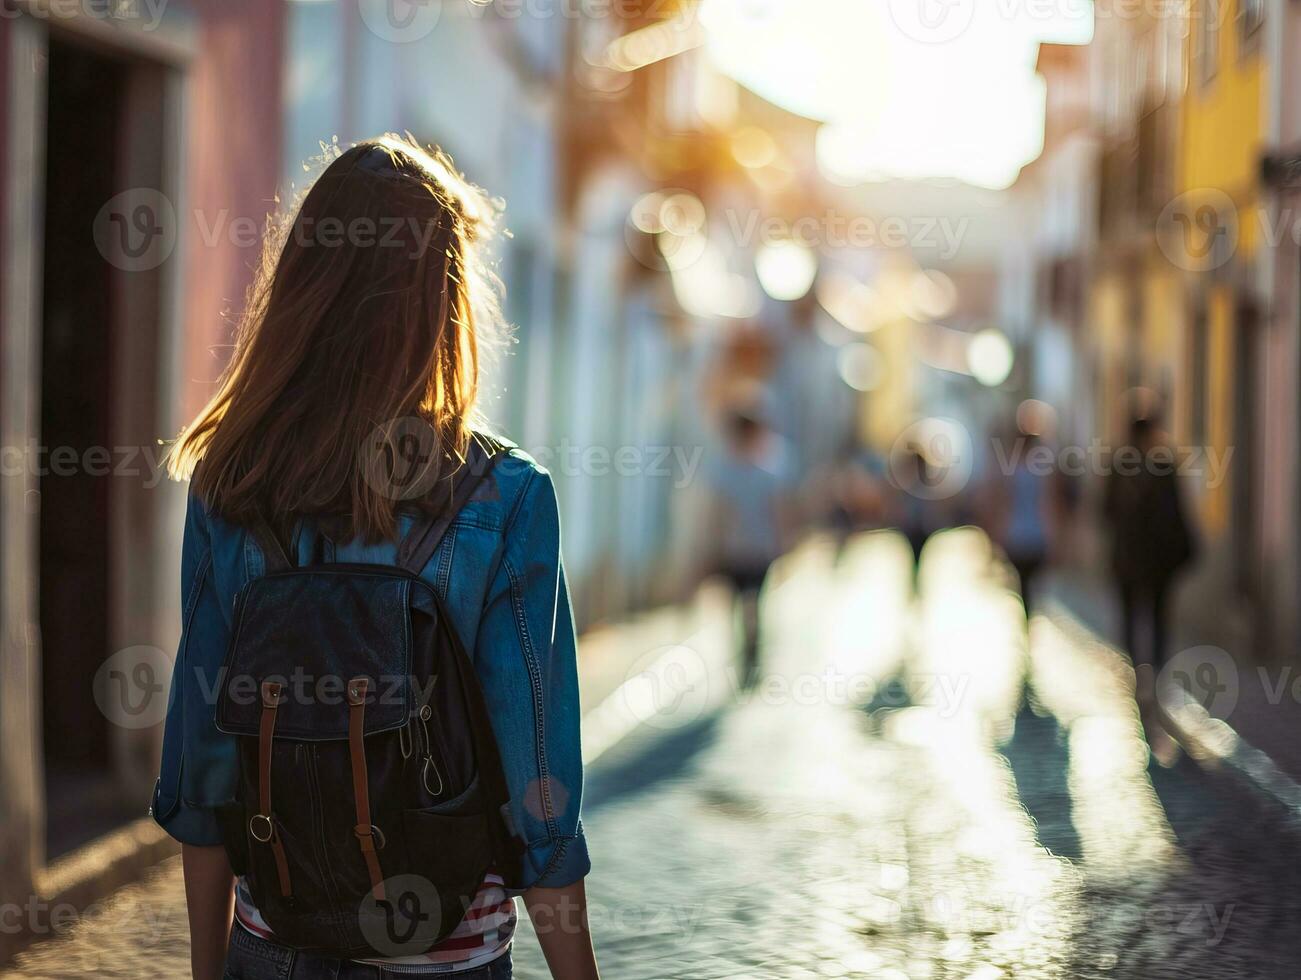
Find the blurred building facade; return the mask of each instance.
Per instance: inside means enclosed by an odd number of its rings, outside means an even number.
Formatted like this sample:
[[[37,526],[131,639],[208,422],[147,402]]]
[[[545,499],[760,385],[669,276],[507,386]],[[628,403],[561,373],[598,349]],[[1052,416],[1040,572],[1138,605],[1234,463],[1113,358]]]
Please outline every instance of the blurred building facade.
[[[1206,619],[1202,635],[1215,642],[1256,652],[1288,650],[1296,642],[1296,549],[1297,368],[1296,263],[1289,261],[1288,125],[1294,113],[1296,16],[1288,5],[1239,0],[1221,4],[1195,0],[1190,5],[1149,11],[1099,3],[1093,41],[1068,53],[1044,45],[1039,65],[1049,87],[1046,153],[1023,171],[1016,191],[1030,195],[1049,223],[1079,212],[1084,218],[1065,240],[1079,250],[1081,329],[1073,333],[1069,361],[1093,396],[1089,424],[1062,432],[1070,443],[1124,445],[1126,421],[1134,410],[1161,407],[1163,423],[1198,475],[1186,481],[1203,548],[1182,592],[1190,620]],[[1085,211],[1042,195],[1043,172],[1055,157],[1054,120],[1083,79],[1088,104],[1071,111],[1082,152],[1071,194],[1097,203]],[[1076,418],[1089,400],[1079,395],[1067,398],[1040,383],[1031,392]],[[1039,322],[1054,323],[1054,297],[1071,290],[1050,286],[1038,294]],[[1270,146],[1278,147],[1275,188],[1264,184]],[[1096,550],[1080,557],[1096,568],[1106,557]]]
[[[1230,479],[1202,494],[1199,513],[1207,548],[1203,569],[1215,591],[1239,596],[1245,605],[1251,631],[1264,628],[1258,639],[1267,641],[1269,606],[1261,589],[1266,536],[1261,505],[1265,480],[1273,478],[1272,465],[1259,451],[1272,413],[1263,398],[1268,390],[1268,347],[1277,333],[1265,330],[1260,162],[1265,139],[1266,98],[1265,3],[1249,0],[1220,4],[1200,0],[1191,5],[1185,52],[1186,89],[1182,107],[1174,218],[1184,223],[1183,246],[1166,245],[1183,288],[1187,375],[1181,388],[1184,404],[1172,413],[1177,437],[1224,454],[1231,448]],[[1190,232],[1183,214],[1202,219],[1202,227]]]
[[[667,601],[708,570],[708,469],[722,442],[722,417],[736,404],[757,407],[788,444],[794,473],[816,475],[832,459],[857,427],[855,394],[847,385],[825,383],[835,371],[836,350],[817,335],[812,272],[789,293],[764,285],[757,269],[771,245],[790,246],[796,266],[817,266],[825,256],[822,241],[793,242],[787,231],[798,216],[816,213],[819,200],[811,171],[814,124],[772,106],[715,71],[702,49],[704,34],[695,2],[620,4],[622,17],[588,18],[579,27],[567,106],[570,148],[562,185],[573,210],[574,301],[568,328],[585,334],[572,359],[587,375],[613,355],[626,366],[607,373],[613,385],[576,387],[575,423],[601,427],[600,416],[617,406],[638,432],[693,458],[694,477],[669,488],[660,477],[629,481],[617,492],[595,480],[573,488],[566,506],[591,526],[568,530],[577,554],[601,538],[594,519],[613,507],[593,598],[603,589]]]
[[[1261,216],[1264,229],[1262,281],[1267,313],[1264,328],[1267,338],[1262,354],[1265,381],[1261,395],[1266,424],[1258,449],[1267,471],[1262,481],[1261,513],[1263,546],[1261,588],[1270,606],[1273,646],[1280,651],[1297,649],[1301,635],[1301,512],[1297,502],[1301,494],[1301,305],[1301,222],[1298,218],[1301,186],[1301,57],[1301,10],[1294,4],[1281,2],[1266,6],[1262,45],[1266,68]]]
[[[1086,293],[1097,251],[1099,140],[1093,121],[1094,77],[1090,47],[1044,43],[1040,49],[1036,69],[1045,81],[1045,125],[1043,153],[1023,169],[1012,191],[1008,210],[1018,218],[1017,231],[1008,237],[1001,264],[1003,282],[1000,309],[1004,320],[1020,327],[1027,363],[1022,381],[1024,392],[1053,406],[1058,416],[1054,439],[1075,443],[1093,433],[1098,408],[1087,350]]]

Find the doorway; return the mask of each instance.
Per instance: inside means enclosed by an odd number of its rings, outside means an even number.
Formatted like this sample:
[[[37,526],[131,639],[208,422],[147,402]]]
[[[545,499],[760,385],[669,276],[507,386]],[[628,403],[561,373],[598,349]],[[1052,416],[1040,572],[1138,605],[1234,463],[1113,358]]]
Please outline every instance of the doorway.
[[[1252,624],[1258,625],[1259,578],[1257,561],[1259,536],[1258,431],[1257,399],[1260,388],[1258,354],[1260,308],[1251,298],[1239,297],[1234,310],[1234,393],[1232,443],[1234,450],[1232,465],[1231,518],[1234,584],[1238,594],[1252,606]]]
[[[121,135],[127,63],[87,47],[50,37],[48,48],[40,392],[39,618],[42,642],[42,698],[48,858],[58,857],[142,811],[138,799],[127,797],[111,766],[113,731],[95,701],[90,680],[112,650],[112,521],[114,480],[103,472],[103,454],[113,448],[115,404],[120,393],[115,380],[122,326],[116,314],[121,274],[100,255],[92,232],[99,209],[122,188],[117,146]]]

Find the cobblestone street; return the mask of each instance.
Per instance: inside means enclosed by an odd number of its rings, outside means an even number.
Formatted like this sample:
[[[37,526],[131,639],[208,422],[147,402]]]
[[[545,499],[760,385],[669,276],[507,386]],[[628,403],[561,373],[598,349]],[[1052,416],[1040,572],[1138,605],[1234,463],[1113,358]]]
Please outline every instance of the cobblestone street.
[[[958,530],[932,541],[920,574],[921,601],[911,601],[907,547],[893,535],[874,535],[854,541],[838,561],[827,545],[806,548],[775,571],[764,604],[765,677],[752,691],[738,691],[721,645],[702,633],[637,657],[630,678],[591,713],[600,725],[630,713],[642,722],[590,764],[584,817],[595,865],[588,892],[604,975],[611,978],[834,977],[927,978],[1291,978],[1301,975],[1301,950],[1293,930],[1301,914],[1301,846],[1283,818],[1228,774],[1209,773],[1164,744],[1165,766],[1151,761],[1132,699],[1133,676],[1118,657],[1051,607],[1026,625],[980,535]],[[173,859],[144,884],[125,889],[65,938],[34,946],[1,978],[173,976],[185,973],[185,924],[178,862]],[[524,921],[516,948],[517,975],[530,980],[547,975]]]

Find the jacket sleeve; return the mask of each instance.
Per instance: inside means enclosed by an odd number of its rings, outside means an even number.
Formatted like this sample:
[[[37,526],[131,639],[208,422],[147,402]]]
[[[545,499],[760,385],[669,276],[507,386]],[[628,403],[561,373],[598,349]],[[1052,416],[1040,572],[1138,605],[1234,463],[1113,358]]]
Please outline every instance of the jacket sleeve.
[[[159,776],[151,807],[152,817],[168,834],[183,843],[199,845],[221,844],[215,809],[233,796],[236,767],[234,740],[218,732],[214,725],[215,697],[229,630],[212,576],[212,546],[204,507],[192,493],[188,502],[182,550],[181,573],[182,631],[172,675]]]
[[[560,548],[559,511],[550,475],[541,469],[531,471],[509,521],[500,562],[491,580],[475,646],[475,665],[487,699],[511,797],[511,812],[517,831],[527,844],[520,881],[506,881],[509,888],[561,887],[585,877],[591,866],[580,820],[583,775],[580,739],[580,714],[575,635]]]

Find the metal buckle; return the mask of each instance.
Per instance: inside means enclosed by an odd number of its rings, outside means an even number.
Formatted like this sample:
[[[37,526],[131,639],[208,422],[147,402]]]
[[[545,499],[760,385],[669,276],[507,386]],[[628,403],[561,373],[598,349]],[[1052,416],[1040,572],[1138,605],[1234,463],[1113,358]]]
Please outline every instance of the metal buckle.
[[[349,705],[355,707],[364,705],[370,689],[370,682],[368,677],[362,676],[350,679],[347,685],[347,698]]]
[[[274,827],[270,816],[265,814],[256,814],[249,820],[249,832],[254,839],[262,843],[267,843],[271,841],[274,836]],[[259,821],[265,822],[265,837],[259,834],[258,829],[263,826]]]

